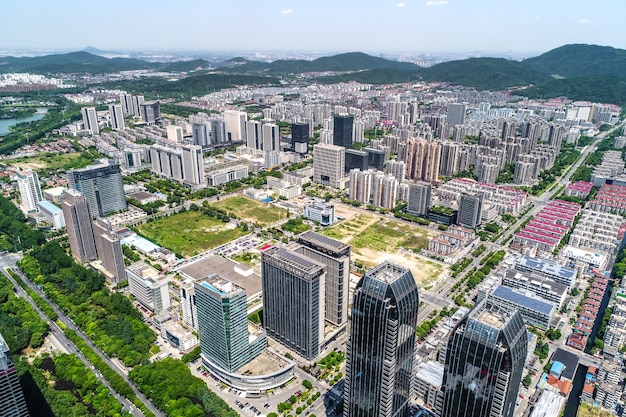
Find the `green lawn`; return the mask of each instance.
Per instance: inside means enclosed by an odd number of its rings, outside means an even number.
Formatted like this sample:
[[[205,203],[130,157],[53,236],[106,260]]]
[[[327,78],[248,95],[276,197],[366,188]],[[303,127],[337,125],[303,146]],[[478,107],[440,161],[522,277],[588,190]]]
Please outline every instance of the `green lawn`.
[[[74,153],[64,154],[59,154],[47,153],[31,157],[22,157],[5,161],[15,164],[18,166],[29,166],[36,169],[44,169],[57,170],[61,169],[65,170],[82,168],[94,163],[94,156],[85,154],[78,152]]]
[[[267,225],[287,217],[287,211],[285,210],[260,201],[251,199],[243,196],[234,196],[211,204],[213,206],[224,210],[239,218],[257,223],[260,225]]]
[[[417,252],[428,245],[427,233],[414,226],[392,220],[381,219],[357,235],[349,242],[353,248],[369,248],[374,250],[383,252],[388,251],[394,251],[400,247]]]
[[[342,239],[355,236],[362,227],[371,221],[374,217],[369,215],[363,214],[358,214],[353,218],[349,220],[345,220],[331,227],[324,229],[322,233],[327,236],[335,239],[342,240]]]
[[[247,234],[239,228],[234,228],[230,225],[206,216],[199,211],[188,211],[137,226],[140,233],[148,239],[183,256],[192,256],[218,246]]]

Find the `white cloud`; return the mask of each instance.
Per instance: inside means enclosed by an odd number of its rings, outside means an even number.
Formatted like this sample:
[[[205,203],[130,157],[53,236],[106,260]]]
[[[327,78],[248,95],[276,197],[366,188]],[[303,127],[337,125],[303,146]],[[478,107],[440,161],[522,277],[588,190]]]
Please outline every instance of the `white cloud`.
[[[594,23],[594,22],[586,18],[581,18],[578,22],[579,24],[584,25],[589,25]]]
[[[288,15],[293,13],[293,9],[286,9],[281,11],[282,14]]]
[[[432,6],[438,6],[445,5],[449,3],[447,0],[430,0],[424,4],[429,7]]]
[[[405,3],[401,2],[397,4],[397,7],[400,8],[405,7]]]

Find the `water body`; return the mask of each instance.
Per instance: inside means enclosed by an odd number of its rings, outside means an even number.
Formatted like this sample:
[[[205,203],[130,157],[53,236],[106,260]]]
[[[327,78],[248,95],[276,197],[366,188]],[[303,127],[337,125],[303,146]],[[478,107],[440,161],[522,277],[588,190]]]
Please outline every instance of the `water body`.
[[[582,393],[583,388],[588,367],[579,365],[572,384],[572,389],[569,397],[566,403],[565,408],[563,413],[563,417],[576,417],[577,413],[580,403],[580,397]]]
[[[19,123],[25,122],[29,122],[39,120],[43,118],[47,112],[47,109],[43,108],[38,108],[37,113],[29,117],[17,119],[11,118],[13,119],[0,119],[0,135],[5,135],[11,132],[9,128]]]

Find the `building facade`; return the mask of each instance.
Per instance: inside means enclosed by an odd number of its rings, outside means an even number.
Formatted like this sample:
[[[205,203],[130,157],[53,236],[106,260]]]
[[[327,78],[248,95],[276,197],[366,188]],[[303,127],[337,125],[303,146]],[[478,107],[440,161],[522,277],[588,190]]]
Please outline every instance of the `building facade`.
[[[247,307],[247,299],[245,290],[226,279],[214,274],[199,282],[195,282],[195,296],[199,322],[198,327],[200,337],[201,353],[204,361],[208,361],[228,372],[234,372],[260,354],[267,346],[266,334],[262,331],[258,334],[251,335],[248,328]]]
[[[336,188],[344,188],[343,182],[341,181],[345,174],[345,148],[339,146],[327,144],[319,144],[314,146],[313,174],[313,181]]]
[[[64,192],[64,199],[62,205],[63,214],[65,219],[67,230],[68,238],[72,255],[77,262],[81,263],[90,261],[97,258],[96,247],[93,232],[92,219],[89,202],[86,196],[74,189],[69,189]]]
[[[326,265],[325,302],[325,320],[337,326],[341,326],[347,324],[349,279],[350,267],[350,246],[344,243],[312,231],[308,231],[298,235],[297,242],[302,246],[296,250],[302,254]]]
[[[346,376],[344,387],[344,417],[389,416],[403,416],[407,415],[411,393],[411,384],[415,346],[415,330],[417,323],[419,300],[418,291],[413,277],[409,269],[386,262],[367,272],[357,285],[354,293],[347,355]]]
[[[29,417],[29,413],[26,404],[13,359],[9,347],[0,333],[0,416],[15,417]]]
[[[21,199],[21,209],[25,212],[39,211],[38,203],[44,200],[43,197],[37,173],[34,171],[28,170],[26,171],[18,171],[15,175]]]
[[[325,295],[325,286],[326,274],[324,265],[296,252],[289,248],[274,246],[261,252],[262,274],[264,327],[269,335],[309,361],[319,355],[321,345],[324,339]]]
[[[519,387],[527,351],[527,332],[520,313],[515,310],[497,304],[488,299],[478,305],[456,326],[448,343],[444,372],[442,409],[440,415],[448,417],[474,417],[495,416],[509,417],[513,416]]]
[[[100,160],[98,164],[89,166],[85,168],[69,171],[67,174],[69,188],[80,191],[89,201],[91,213],[103,216],[116,212],[127,210],[127,205],[124,191],[120,166],[107,160]]]

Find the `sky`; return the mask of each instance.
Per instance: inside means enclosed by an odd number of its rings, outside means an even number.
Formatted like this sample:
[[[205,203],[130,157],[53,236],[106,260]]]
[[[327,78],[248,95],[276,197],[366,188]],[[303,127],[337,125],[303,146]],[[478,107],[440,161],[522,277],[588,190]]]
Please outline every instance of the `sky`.
[[[400,52],[431,53],[466,52],[541,53],[562,45],[572,43],[588,43],[626,49],[626,33],[622,21],[626,13],[626,1],[621,0],[298,0],[61,0],[3,0],[0,30],[0,50],[46,49],[61,51],[79,50],[89,46],[104,50],[127,51],[183,50],[196,51],[284,51],[339,52],[360,51],[370,53]]]

